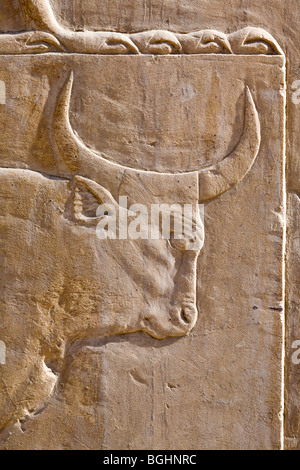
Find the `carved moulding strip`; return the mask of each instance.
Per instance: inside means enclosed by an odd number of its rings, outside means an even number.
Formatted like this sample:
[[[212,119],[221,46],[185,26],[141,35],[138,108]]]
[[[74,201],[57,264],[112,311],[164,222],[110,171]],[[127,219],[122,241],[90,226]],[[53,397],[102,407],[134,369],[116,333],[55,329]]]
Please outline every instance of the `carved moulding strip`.
[[[130,34],[126,34],[114,32],[93,31],[77,32],[66,29],[60,34],[52,34],[42,31],[33,31],[16,34],[0,34],[0,54],[23,54],[53,52],[60,52],[90,54],[109,54],[113,55],[128,54],[148,54],[159,55],[182,54],[220,54],[243,55],[283,55],[283,51],[273,37],[265,31],[258,28],[248,27],[229,35],[213,30],[205,30],[184,34],[180,34],[162,30],[156,30]]]
[[[283,52],[276,40],[264,29],[253,27],[248,27],[228,35],[224,33],[209,29],[184,34],[163,30],[156,30],[127,34],[117,32],[101,31],[75,31],[65,27],[59,23],[55,16],[49,0],[20,0],[20,4],[29,29],[35,30],[36,32],[7,35],[0,35],[0,54],[37,53],[61,51],[72,53],[97,54],[157,54],[161,55],[178,54],[222,54],[245,55],[251,54],[276,55],[282,55]]]

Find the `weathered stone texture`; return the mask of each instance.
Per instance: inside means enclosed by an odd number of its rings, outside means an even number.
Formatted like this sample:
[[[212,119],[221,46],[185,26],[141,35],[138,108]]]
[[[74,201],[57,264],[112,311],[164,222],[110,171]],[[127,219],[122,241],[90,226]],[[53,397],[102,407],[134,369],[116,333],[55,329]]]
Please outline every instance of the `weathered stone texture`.
[[[6,365],[0,365],[0,449],[277,449],[283,446],[283,427],[286,437],[285,448],[299,448],[299,417],[298,368],[291,360],[293,341],[298,340],[299,271],[298,267],[299,157],[298,107],[290,86],[298,79],[298,38],[299,6],[295,0],[266,2],[256,1],[145,1],[51,0],[58,24],[49,22],[32,8],[42,0],[0,1],[0,31],[20,35],[0,34],[0,80],[6,84],[6,102],[0,105],[1,136],[0,141],[1,312],[0,336],[7,348]],[[95,230],[96,205],[110,197],[128,196],[129,203],[203,203],[205,239],[203,247],[197,251],[172,251],[167,241],[98,240]],[[227,154],[244,156],[225,168]],[[94,152],[100,152],[107,163],[98,164]],[[283,387],[285,391],[285,418],[283,426]],[[151,37],[136,33],[155,30]],[[245,48],[243,41],[249,34],[250,42]]]

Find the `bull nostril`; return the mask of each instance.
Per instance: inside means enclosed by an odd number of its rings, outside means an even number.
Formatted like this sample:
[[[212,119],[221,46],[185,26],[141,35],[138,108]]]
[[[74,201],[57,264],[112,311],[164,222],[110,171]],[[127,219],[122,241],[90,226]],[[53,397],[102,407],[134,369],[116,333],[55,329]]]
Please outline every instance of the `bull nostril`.
[[[185,308],[182,308],[180,314],[180,316],[183,322],[187,324],[190,324],[191,322],[191,315],[188,313],[187,312]]]

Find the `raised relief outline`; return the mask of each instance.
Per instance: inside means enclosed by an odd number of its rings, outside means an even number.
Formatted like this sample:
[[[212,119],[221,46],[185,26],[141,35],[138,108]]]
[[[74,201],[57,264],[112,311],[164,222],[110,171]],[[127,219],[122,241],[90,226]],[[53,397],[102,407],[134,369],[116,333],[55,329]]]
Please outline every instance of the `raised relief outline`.
[[[75,31],[60,24],[55,16],[49,0],[20,0],[21,7],[28,26],[32,31],[16,34],[0,34],[0,54],[29,54],[51,52],[60,52],[90,54],[109,54],[113,55],[126,54],[156,54],[160,55],[181,54],[220,54],[243,55],[280,55],[284,54],[278,43],[268,32],[261,28],[247,27],[241,30],[227,35],[221,32],[210,29],[181,34],[165,30],[154,30],[129,34],[105,31]]]

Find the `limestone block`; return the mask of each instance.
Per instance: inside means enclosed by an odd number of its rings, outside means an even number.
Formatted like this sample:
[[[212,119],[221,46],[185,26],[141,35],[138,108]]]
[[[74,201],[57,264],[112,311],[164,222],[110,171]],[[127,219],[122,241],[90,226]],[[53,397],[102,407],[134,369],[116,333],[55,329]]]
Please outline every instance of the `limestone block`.
[[[203,2],[201,10],[198,2],[123,2],[123,11],[118,1],[101,2],[103,14],[99,15],[99,1],[23,0],[4,7],[0,21],[5,23],[5,11],[12,12],[16,28],[4,28],[0,38],[0,81],[1,163],[0,174],[1,306],[0,339],[6,347],[5,364],[0,364],[0,449],[277,449],[283,446],[283,392],[285,320],[286,164],[286,80],[285,43],[277,22],[283,7],[276,2],[274,26],[261,11],[261,2],[252,5],[246,20],[235,2]],[[103,217],[96,209],[100,204],[124,216],[133,217],[119,201],[126,196],[128,204],[142,204],[149,212],[153,204],[189,204],[199,208],[192,221],[200,228],[195,237],[196,248],[190,249],[191,240],[158,239],[99,239],[97,228]],[[293,397],[294,429],[297,429],[297,399]]]

